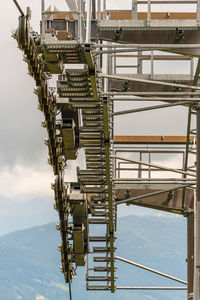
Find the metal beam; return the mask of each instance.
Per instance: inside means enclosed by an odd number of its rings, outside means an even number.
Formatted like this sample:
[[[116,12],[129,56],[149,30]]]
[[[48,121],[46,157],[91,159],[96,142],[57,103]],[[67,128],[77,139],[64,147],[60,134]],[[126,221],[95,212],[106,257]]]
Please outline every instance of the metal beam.
[[[183,96],[192,96],[190,95],[196,96],[200,96],[200,92],[186,92],[188,91],[180,92],[164,92],[160,91],[150,92],[148,90],[148,96]],[[104,97],[105,96],[117,96],[121,95],[128,96],[145,96],[146,101],[148,101],[147,92],[137,92],[133,91],[129,92],[124,92],[118,91],[120,92],[108,92],[102,93]],[[176,98],[173,99],[176,100]],[[182,98],[181,99],[182,101]]]
[[[120,288],[120,286],[116,286],[116,290],[187,290],[187,288],[185,287],[130,287],[132,286],[127,287],[123,286],[125,287],[121,286]]]
[[[22,16],[24,16],[25,15],[23,11],[17,1],[18,0],[13,0],[13,1],[15,4],[21,15]]]
[[[188,290],[188,299],[190,299],[189,296],[190,295],[193,293],[194,275],[194,213],[189,213],[187,216],[187,272]]]
[[[91,9],[92,3],[91,1],[93,0],[88,0],[87,3],[87,15],[86,30],[86,43],[90,44],[88,43],[90,43],[91,31],[91,16],[92,14]]]
[[[194,1],[192,0],[190,1],[186,0],[188,1],[176,0],[170,1],[164,0],[158,1],[155,0],[151,1],[151,4],[183,4],[181,5],[186,4],[196,4],[197,2],[198,1]],[[147,1],[144,1],[141,0],[137,1],[137,4],[147,4]]]
[[[106,183],[108,191],[108,197],[109,219],[109,230],[110,252],[110,264],[111,286],[111,292],[114,293],[115,291],[115,276],[114,257],[114,243],[115,239],[114,234],[114,207],[113,194],[113,190],[111,180],[111,168],[110,161],[111,163],[110,156],[110,148],[111,144],[110,141],[109,120],[109,113],[108,102],[107,98],[103,98],[103,108],[104,130],[104,145],[105,153],[106,175]]]
[[[122,97],[119,97],[115,98],[111,98],[108,100],[115,101],[138,101],[143,102],[141,101],[148,102],[157,102],[155,101],[162,102],[174,102],[174,105],[171,106],[179,105],[178,101],[179,102],[186,102],[186,104],[191,104],[200,101],[200,98],[190,98],[170,97],[172,98],[164,97],[153,97],[137,98],[133,98],[127,97],[129,98]],[[180,101],[183,100],[185,101]]]
[[[191,103],[191,99],[190,101],[180,101],[175,103],[169,104],[159,105],[147,107],[145,107],[134,109],[122,111],[119,111],[112,114],[114,116],[124,115],[126,114],[142,112],[152,110],[167,108],[175,106],[182,105],[190,104]]]
[[[197,111],[197,154],[196,165],[197,169],[196,173],[197,177],[196,201],[195,206],[196,204],[196,211],[195,230],[196,240],[195,245],[196,243],[195,250],[195,267],[194,276],[195,274],[194,281],[194,300],[199,300],[200,298],[200,107]]]
[[[188,172],[186,172],[181,170],[170,168],[169,168],[155,164],[152,164],[139,161],[135,160],[128,159],[123,157],[120,157],[113,155],[112,154],[111,158],[122,160],[132,163],[136,164],[149,166],[155,168],[162,170],[168,171],[180,174],[185,174],[189,176],[196,177],[196,174]]]
[[[193,186],[195,184],[191,184],[187,185],[183,185],[176,187],[163,190],[159,191],[146,194],[131,198],[122,200],[116,202],[117,205],[122,204],[128,203],[133,201],[134,203],[134,201],[150,197],[162,194],[162,193],[166,193],[172,191],[182,189],[184,188]]]
[[[191,60],[191,58],[187,56],[179,55],[153,55],[153,59],[156,60],[163,60],[161,61],[168,60],[166,61],[171,60],[179,60],[183,61],[186,60]],[[128,58],[137,58],[143,60],[151,60],[151,56],[149,55],[142,55],[136,54],[130,55],[132,54],[126,55],[121,54],[123,55],[118,54],[120,55],[113,55],[113,57]]]
[[[113,75],[99,74],[99,77],[104,78],[112,79],[117,80],[129,81],[145,83],[158,85],[174,87],[188,89],[200,90],[200,87],[195,86],[191,85],[186,85],[182,84],[172,83],[155,80],[139,79],[141,78],[134,77],[134,75],[130,77],[123,76],[117,75],[119,76]]]
[[[122,258],[118,256],[116,256],[115,259],[137,267],[148,271],[154,273],[158,275],[172,280],[183,284],[187,285],[187,282],[185,281],[170,275],[164,273],[151,268],[145,266],[129,260]]]
[[[132,48],[132,50],[137,49],[146,49],[144,48],[153,49],[174,49],[198,49],[200,48],[200,44],[129,44],[131,43],[125,44],[113,44],[115,43],[110,44],[106,43],[108,44],[103,44],[101,45],[97,44],[93,45],[93,48],[117,48],[121,49]]]
[[[114,144],[158,144],[162,145],[163,144],[170,144],[185,145],[187,141],[187,137],[185,136],[136,136],[116,135],[114,138]],[[190,136],[190,138],[193,138],[195,136]]]

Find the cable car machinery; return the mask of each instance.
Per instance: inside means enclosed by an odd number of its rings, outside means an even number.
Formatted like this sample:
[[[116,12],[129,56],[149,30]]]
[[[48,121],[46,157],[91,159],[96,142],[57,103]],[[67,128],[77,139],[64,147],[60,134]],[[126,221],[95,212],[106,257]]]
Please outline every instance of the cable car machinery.
[[[49,9],[45,10],[45,1],[41,0],[42,16],[39,35],[30,28],[31,11],[28,7],[26,16],[17,1],[13,0],[20,13],[18,29],[13,35],[24,54],[24,58],[28,65],[29,74],[34,77],[36,84],[35,92],[38,96],[39,107],[45,118],[43,125],[47,130],[48,134],[49,163],[52,165],[55,176],[55,182],[52,186],[55,193],[55,208],[58,212],[60,223],[57,227],[61,234],[62,244],[59,248],[61,253],[62,271],[69,288],[71,299],[71,282],[75,272],[75,266],[87,266],[87,290],[109,290],[113,292],[118,289],[151,289],[155,290],[176,289],[188,289],[188,299],[200,299],[198,294],[199,276],[199,252],[200,242],[199,238],[200,162],[199,158],[200,116],[199,104],[200,88],[198,84],[200,65],[199,60],[194,75],[194,57],[200,57],[199,43],[200,1],[132,1],[132,9],[128,11],[106,10],[106,2],[89,0],[85,10],[85,1],[66,0],[70,11],[63,12]],[[142,206],[185,215],[188,221],[188,283],[174,277],[124,259],[115,255],[115,235],[117,219],[117,206],[123,203]],[[188,106],[187,136],[114,136],[114,121],[117,116],[170,107]],[[189,286],[185,287],[121,287],[116,285],[115,264],[117,259]],[[154,74],[154,62],[167,60],[190,62],[191,70],[190,75],[174,74]],[[86,166],[84,170],[77,168],[78,183],[65,183],[66,160],[76,160],[80,147],[85,151]],[[177,3],[197,4],[197,13],[161,13],[151,12],[151,4]],[[183,164],[181,168],[161,166],[151,162],[153,155],[183,155]],[[113,105],[118,101],[123,102],[146,101],[163,102],[163,104],[116,112]],[[49,80],[54,74],[58,75],[56,91],[49,87]],[[144,60],[150,61],[151,74],[144,74],[142,69]],[[136,65],[118,65],[126,58],[137,61]],[[147,4],[148,8],[146,13],[137,11],[137,4]],[[92,226],[94,231],[97,225],[102,235],[90,236]],[[172,178],[168,176],[155,177],[160,171],[176,175]],[[196,157],[196,163],[190,167],[191,156]],[[191,129],[195,117],[197,121],[197,128]],[[165,55],[155,54],[156,51],[164,51]],[[127,74],[122,74],[119,69],[128,70]],[[137,70],[134,74],[129,73],[130,68]],[[148,154],[148,163],[143,159]],[[123,173],[131,174],[127,179]],[[195,187],[197,192],[196,202],[194,191]],[[133,159],[137,153],[139,160]]]

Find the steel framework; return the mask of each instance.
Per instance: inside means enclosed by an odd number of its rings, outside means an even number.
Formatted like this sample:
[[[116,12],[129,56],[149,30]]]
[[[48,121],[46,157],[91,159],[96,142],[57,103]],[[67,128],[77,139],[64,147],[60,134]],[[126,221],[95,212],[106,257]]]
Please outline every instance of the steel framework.
[[[30,28],[30,8],[25,14],[16,0],[13,0],[20,13],[18,29],[14,35],[28,65],[30,75],[34,77],[36,84],[35,92],[38,96],[39,107],[44,114],[45,120],[43,126],[47,128],[49,138],[46,142],[49,149],[49,162],[53,168],[56,182],[52,186],[55,192],[55,208],[58,212],[60,221],[56,228],[61,232],[62,244],[59,248],[61,252],[62,271],[68,284],[71,298],[71,282],[77,266],[87,265],[86,284],[88,290],[109,290],[114,293],[116,289],[188,290],[188,299],[199,300],[200,264],[200,141],[200,88],[199,84],[200,58],[200,1],[150,1],[142,1],[132,0],[132,10],[120,11],[106,9],[106,0],[88,0],[86,6],[84,0],[66,0],[69,10],[63,11],[45,9],[45,0],[41,1],[42,20],[40,35]],[[123,203],[146,207],[184,215],[188,223],[188,277],[187,282],[120,257],[115,255],[115,235],[117,219],[117,206]],[[116,136],[114,130],[115,120],[120,116],[150,112],[156,109],[176,108],[183,105],[188,111],[186,136]],[[116,285],[116,270],[115,263],[118,259],[127,263],[187,285],[187,287],[125,287]],[[86,169],[77,169],[78,182],[65,183],[66,160],[76,160],[79,148],[84,148]],[[190,74],[155,74],[155,62],[159,63],[165,61],[173,61],[174,70],[178,61],[190,63]],[[151,12],[152,4],[196,4],[196,12],[190,13]],[[163,158],[171,156],[181,157],[179,167],[157,164],[156,159],[160,154]],[[124,103],[135,103],[141,102],[141,108],[122,109]],[[58,74],[56,90],[49,87],[49,78]],[[90,228],[97,226],[101,235],[90,236]],[[147,75],[143,69],[145,60],[150,62],[150,71]],[[147,4],[147,12],[138,12],[138,4]],[[115,103],[121,103],[120,109],[115,109]],[[149,106],[148,102],[163,103]]]

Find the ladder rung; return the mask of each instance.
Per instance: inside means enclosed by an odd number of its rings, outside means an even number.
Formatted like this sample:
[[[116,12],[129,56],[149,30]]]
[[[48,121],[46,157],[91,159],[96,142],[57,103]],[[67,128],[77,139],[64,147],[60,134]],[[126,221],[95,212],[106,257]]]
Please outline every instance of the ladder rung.
[[[91,236],[90,238],[89,236],[89,241],[92,242],[106,242],[107,241],[107,237],[105,236]]]
[[[84,170],[80,170],[79,168],[78,172],[78,176],[82,176],[86,175],[87,177],[87,175],[98,176],[103,175],[104,172],[101,170],[89,170],[91,169]]]
[[[101,162],[102,161],[102,157],[100,156],[87,156],[86,158],[87,162]]]
[[[106,262],[110,261],[109,257],[93,257],[93,261],[96,262]]]
[[[106,247],[93,247],[93,252],[96,253],[96,252],[99,253],[105,253],[109,252],[109,249]]]
[[[107,276],[87,276],[87,279],[85,280],[90,281],[110,281],[111,279],[111,277]]]
[[[85,187],[81,187],[81,192],[86,193],[93,193],[91,194],[98,193],[103,193],[105,192],[105,188],[104,186],[102,187],[93,186],[91,187],[83,186]]]
[[[105,168],[105,163],[101,163],[97,162],[93,163],[95,162],[89,162],[87,163],[86,161],[86,165],[88,169],[96,169],[103,170],[104,166]]]
[[[106,203],[104,202],[108,199],[104,196],[100,196],[94,195],[96,196],[92,196],[91,199],[92,201]]]
[[[83,116],[90,115],[100,115],[100,110],[98,109],[94,109],[90,110],[83,110],[82,114]]]
[[[91,290],[92,291],[93,290],[95,291],[100,290],[109,290],[109,287],[107,286],[88,286],[87,284],[87,290]]]
[[[108,221],[106,219],[94,218],[90,218],[89,220],[89,224],[105,224],[103,225],[107,224]]]
[[[93,271],[94,269],[94,272],[107,272],[111,269],[108,267],[94,267]]]
[[[105,212],[101,211],[94,211],[96,212],[92,212],[92,216],[99,217],[106,217],[107,213],[104,211]]]
[[[98,210],[99,209],[104,209],[108,206],[105,204],[94,204],[92,203],[91,205],[92,209]]]

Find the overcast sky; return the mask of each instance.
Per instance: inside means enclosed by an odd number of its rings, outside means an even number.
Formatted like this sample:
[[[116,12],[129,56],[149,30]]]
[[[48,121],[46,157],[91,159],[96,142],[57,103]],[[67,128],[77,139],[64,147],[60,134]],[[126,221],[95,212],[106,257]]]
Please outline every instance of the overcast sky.
[[[0,146],[0,235],[15,229],[23,228],[48,222],[57,219],[57,213],[53,211],[53,192],[49,187],[54,178],[51,167],[47,163],[47,149],[44,144],[44,140],[47,136],[46,131],[40,126],[44,116],[37,108],[37,98],[33,93],[35,82],[27,73],[27,66],[23,59],[23,54],[17,47],[16,41],[11,38],[11,30],[17,28],[18,22],[18,11],[12,1],[5,1],[1,7],[1,16],[0,20],[1,30],[0,48],[1,50],[1,78],[0,83],[1,87],[0,132],[1,141]],[[186,109],[182,108],[170,109],[165,113],[157,111],[152,114],[145,113],[126,117],[118,117],[116,129],[116,134],[130,134],[137,135],[154,134],[163,135],[170,134],[175,135],[180,134],[185,134],[186,126]],[[38,31],[39,25],[40,13],[40,0],[18,0],[24,12],[29,5],[32,10],[32,18],[31,23],[34,29]],[[114,0],[109,2],[110,8],[117,9],[130,9],[131,5],[131,1]],[[47,1],[46,6],[55,3],[58,9],[65,9],[67,6],[64,0]],[[175,73],[188,72],[188,65],[187,68],[180,65],[176,71],[170,66],[166,66],[166,70],[171,70]],[[124,210],[120,215],[130,213],[130,208]],[[130,108],[130,104],[123,104],[123,108]],[[134,208],[134,212],[140,213],[141,209]],[[68,173],[75,169],[71,166],[71,164]],[[181,10],[189,10],[185,7],[181,7]],[[156,6],[154,10],[160,10]],[[167,11],[166,7],[162,9]]]

